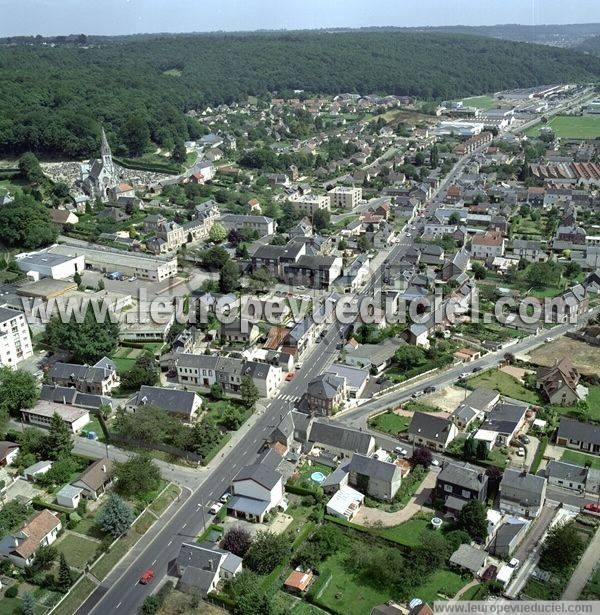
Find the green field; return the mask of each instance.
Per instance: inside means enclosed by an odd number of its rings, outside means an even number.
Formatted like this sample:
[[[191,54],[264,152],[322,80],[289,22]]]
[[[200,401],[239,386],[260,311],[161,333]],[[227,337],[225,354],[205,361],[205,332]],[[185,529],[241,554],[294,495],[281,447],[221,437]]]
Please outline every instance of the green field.
[[[395,436],[402,432],[406,431],[410,422],[410,417],[402,416],[396,414],[391,411],[388,411],[375,417],[369,421],[369,426],[373,429]]]
[[[69,565],[83,571],[86,564],[94,560],[98,546],[98,543],[83,536],[71,533],[67,533],[61,540],[56,543],[56,547],[60,553],[64,553],[66,559]]]
[[[563,138],[582,139],[592,139],[600,137],[600,117],[594,116],[556,116],[549,121],[547,125],[539,124],[527,131],[528,136],[537,136],[543,126],[551,127],[557,137]]]
[[[565,450],[562,455],[561,458],[562,461],[568,462],[582,466],[589,465],[595,469],[600,469],[600,457],[572,450]]]
[[[492,108],[496,106],[495,100],[492,96],[486,95],[477,96],[466,98],[461,101],[465,106],[469,106],[484,110]]]
[[[468,380],[468,388],[473,389],[480,387],[484,387],[497,390],[502,395],[527,402],[533,404],[540,404],[542,400],[537,392],[527,388],[510,375],[498,370],[490,370]]]
[[[54,613],[57,615],[72,615],[94,590],[96,586],[88,577],[84,577],[77,585],[75,588],[70,591],[68,595],[59,606],[55,609]]]

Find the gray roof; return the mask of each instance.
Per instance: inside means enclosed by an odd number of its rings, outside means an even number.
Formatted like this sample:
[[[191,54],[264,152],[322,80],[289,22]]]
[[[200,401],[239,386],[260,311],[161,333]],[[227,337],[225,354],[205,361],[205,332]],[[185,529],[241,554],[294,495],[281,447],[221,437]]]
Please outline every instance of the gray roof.
[[[321,487],[332,487],[339,486],[344,479],[348,476],[349,470],[349,462],[343,462],[330,474],[329,474],[321,484]]]
[[[517,469],[507,468],[504,472],[500,487],[501,499],[506,499],[529,505],[538,505],[542,504],[542,497],[545,489],[546,479],[540,476],[535,475],[523,472]]]
[[[469,406],[477,410],[484,410],[498,399],[499,395],[497,391],[483,387],[478,387],[471,392],[464,401],[464,404]]]
[[[447,509],[454,511],[461,511],[463,507],[467,504],[467,500],[465,500],[455,496],[450,495],[446,497],[444,502]]]
[[[344,379],[330,373],[326,373],[318,376],[310,382],[307,387],[307,391],[310,396],[322,399],[334,399],[340,388],[344,386]]]
[[[114,370],[108,367],[100,367],[59,362],[56,362],[48,372],[50,380],[82,380],[88,382],[101,382],[109,378]]]
[[[98,409],[104,405],[112,405],[112,399],[106,396],[83,393],[72,387],[61,386],[49,384],[43,384],[40,394],[40,399],[56,403],[61,403],[71,405],[85,409]]]
[[[573,464],[552,460],[548,462],[546,469],[546,476],[558,479],[581,483],[585,482],[588,472],[587,468]]]
[[[237,482],[245,480],[252,480],[267,489],[272,489],[282,478],[281,474],[273,469],[260,464],[253,464],[242,467],[232,481]]]
[[[449,462],[444,465],[438,476],[438,480],[446,482],[464,488],[473,490],[478,492],[488,479],[485,473],[482,469],[467,463],[461,463]]]
[[[393,463],[378,460],[378,459],[355,453],[351,460],[348,468],[349,472],[363,475],[372,478],[390,482],[400,477],[401,473],[400,467]]]
[[[456,408],[452,415],[452,416],[457,418],[466,423],[472,420],[478,413],[478,411],[469,406],[470,405],[462,404]]]
[[[566,417],[562,417],[559,426],[557,434],[557,438],[565,438],[571,440],[595,444],[600,444],[600,426],[571,419]]]
[[[416,412],[413,416],[410,424],[408,428],[408,433],[412,435],[417,435],[426,439],[438,442],[444,444],[448,438],[448,432],[452,424],[448,419],[438,416],[421,412]]]
[[[347,385],[357,389],[361,387],[369,377],[369,373],[368,370],[356,367],[349,366],[337,363],[333,363],[327,372],[341,378],[345,378]]]
[[[501,551],[509,548],[512,542],[522,529],[526,522],[522,521],[515,521],[513,522],[505,522],[499,527],[493,541],[493,546],[495,551]]]
[[[368,454],[372,449],[374,442],[374,438],[369,434],[364,432],[339,425],[317,421],[312,424],[309,435],[309,441],[328,446],[326,445],[360,454]]]
[[[512,434],[519,422],[523,419],[528,407],[507,403],[500,403],[490,412],[480,429],[488,430],[504,434]]]
[[[467,544],[461,544],[459,548],[450,556],[450,563],[467,569],[475,573],[479,571],[485,564],[487,557],[487,553],[480,549]]]
[[[376,366],[391,359],[399,347],[403,345],[403,342],[397,339],[388,338],[379,344],[361,344],[357,349],[346,351],[347,356],[357,360],[365,359]]]
[[[177,558],[177,565],[182,571],[182,578],[186,584],[195,586],[205,591],[211,586],[217,572],[219,565],[223,566],[226,570],[235,571],[239,566],[242,560],[237,556],[228,552],[213,546],[209,543],[195,544],[183,543]]]
[[[234,495],[227,503],[227,508],[241,513],[259,516],[265,513],[270,504],[268,501],[256,499],[238,495]]]
[[[131,404],[137,406],[148,405],[163,409],[170,413],[188,415],[192,412],[197,395],[193,392],[175,389],[158,387],[143,385],[135,396],[130,400]]]

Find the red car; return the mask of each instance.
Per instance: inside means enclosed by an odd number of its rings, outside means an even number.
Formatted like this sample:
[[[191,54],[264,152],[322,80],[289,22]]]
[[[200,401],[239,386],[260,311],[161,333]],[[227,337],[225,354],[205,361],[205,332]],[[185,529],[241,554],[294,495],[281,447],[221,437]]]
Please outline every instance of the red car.
[[[584,510],[600,514],[600,503],[589,503],[584,506]]]
[[[292,372],[288,372],[285,379],[287,381],[291,381],[294,377],[294,373]]]
[[[152,581],[152,580],[154,576],[154,571],[151,569],[147,569],[141,576],[139,582],[144,585],[147,584]]]

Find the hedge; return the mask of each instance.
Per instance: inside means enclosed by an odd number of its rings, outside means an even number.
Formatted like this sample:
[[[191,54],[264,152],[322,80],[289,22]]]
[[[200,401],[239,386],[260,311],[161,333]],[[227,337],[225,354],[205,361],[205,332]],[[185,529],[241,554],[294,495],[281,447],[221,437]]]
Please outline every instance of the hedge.
[[[224,607],[235,607],[235,601],[231,598],[225,594],[218,592],[212,592],[207,595],[206,599]]]
[[[546,448],[548,444],[548,438],[549,437],[545,436],[540,439],[539,445],[535,454],[530,470],[530,474],[536,474],[538,470],[544,455]]]
[[[285,484],[285,491],[293,494],[305,496],[310,495],[315,497],[319,497],[321,495],[318,491],[310,489],[289,484]]]
[[[49,503],[42,500],[37,496],[33,498],[32,503],[33,508],[37,510],[49,509],[61,513],[70,514],[75,511],[69,508],[58,505],[53,503]]]
[[[407,553],[412,552],[412,548],[401,542],[400,542],[389,536],[381,534],[379,530],[362,526],[331,515],[325,514],[324,519],[350,529],[393,544],[401,550]]]
[[[176,175],[180,174],[181,169],[175,166],[166,163],[156,162],[140,161],[132,159],[113,158],[115,163],[120,166],[127,169],[138,170]]]

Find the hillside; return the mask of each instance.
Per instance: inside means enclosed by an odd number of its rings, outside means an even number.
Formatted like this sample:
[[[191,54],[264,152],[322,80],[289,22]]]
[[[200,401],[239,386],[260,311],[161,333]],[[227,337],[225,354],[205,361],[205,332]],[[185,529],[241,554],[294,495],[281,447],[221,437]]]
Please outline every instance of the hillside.
[[[595,55],[600,56],[600,35],[598,35],[587,39],[579,45],[577,46],[577,50],[581,52],[588,53]]]
[[[333,94],[343,92],[404,94],[437,99],[455,98],[483,92],[547,83],[596,80],[600,75],[600,59],[564,49],[469,36],[445,34],[355,31],[338,33],[316,32],[239,35],[182,35],[139,40],[115,39],[88,47],[15,45],[0,47],[0,153],[15,154],[31,149],[39,154],[80,157],[97,151],[99,122],[104,123],[117,153],[134,155],[136,136],[149,132],[153,142],[168,148],[175,140],[187,138],[194,126],[181,114],[188,109],[241,99],[251,94],[262,95],[294,89]]]

